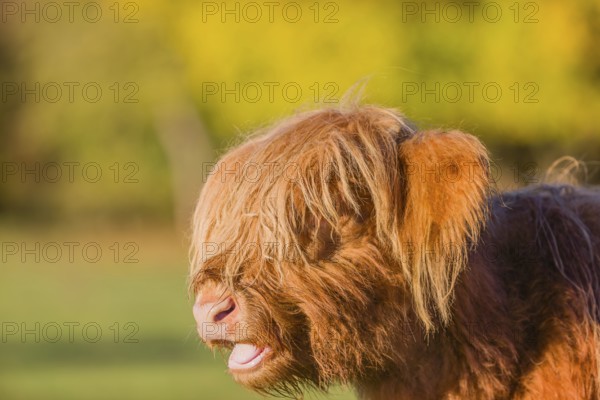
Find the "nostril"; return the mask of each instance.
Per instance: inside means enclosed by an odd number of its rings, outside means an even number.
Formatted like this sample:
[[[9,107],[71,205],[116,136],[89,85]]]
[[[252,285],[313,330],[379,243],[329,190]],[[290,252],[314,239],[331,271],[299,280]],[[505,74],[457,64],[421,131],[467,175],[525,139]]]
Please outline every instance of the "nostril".
[[[217,313],[214,318],[214,322],[219,322],[225,318],[235,310],[236,306],[234,302],[231,302],[231,305],[226,309]]]
[[[212,313],[213,317],[212,318],[212,322],[220,322],[224,319],[235,310],[236,305],[234,300],[230,297],[215,306]]]

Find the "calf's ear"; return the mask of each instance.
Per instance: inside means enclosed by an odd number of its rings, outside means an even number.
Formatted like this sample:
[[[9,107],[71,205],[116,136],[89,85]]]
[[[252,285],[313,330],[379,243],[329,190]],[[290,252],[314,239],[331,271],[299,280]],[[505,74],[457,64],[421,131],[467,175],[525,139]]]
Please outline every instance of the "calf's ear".
[[[481,227],[486,217],[487,201],[490,189],[489,162],[487,151],[478,139],[471,135],[456,130],[418,132],[401,142],[399,153],[404,172],[401,176],[403,187],[402,211],[398,229],[398,241],[394,246],[400,255],[401,264],[410,285],[415,309],[419,318],[428,330],[435,328],[435,319],[444,323],[449,321],[453,289],[459,274],[464,268],[470,244],[476,242]]]

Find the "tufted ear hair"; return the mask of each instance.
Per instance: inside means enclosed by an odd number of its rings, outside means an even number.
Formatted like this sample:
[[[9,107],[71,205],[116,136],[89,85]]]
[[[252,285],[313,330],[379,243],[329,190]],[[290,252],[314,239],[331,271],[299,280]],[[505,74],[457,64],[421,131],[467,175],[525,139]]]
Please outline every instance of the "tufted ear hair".
[[[403,271],[409,282],[417,315],[427,330],[435,329],[436,322],[448,323],[454,287],[460,272],[464,269],[470,245],[474,244],[477,240],[481,226],[486,217],[487,200],[490,188],[488,152],[478,139],[471,135],[453,129],[453,131],[432,131],[418,132],[402,141],[399,146],[400,166],[404,170],[402,176],[403,206],[399,220],[398,241],[392,244],[399,258]]]

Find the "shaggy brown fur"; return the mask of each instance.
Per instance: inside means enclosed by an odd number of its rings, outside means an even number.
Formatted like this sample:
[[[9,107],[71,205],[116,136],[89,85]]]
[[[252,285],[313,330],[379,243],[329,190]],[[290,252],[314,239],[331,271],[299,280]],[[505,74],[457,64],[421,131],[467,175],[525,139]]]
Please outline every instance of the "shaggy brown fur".
[[[262,131],[226,154],[204,186],[195,215],[190,289],[197,295],[233,296],[240,311],[226,340],[206,341],[212,346],[231,347],[235,342],[269,346],[274,350],[256,371],[233,375],[237,381],[258,391],[296,396],[310,386],[325,390],[332,384],[352,384],[362,399],[598,399],[600,260],[600,193],[568,185],[541,185],[507,193],[494,193],[489,175],[487,151],[475,137],[458,131],[413,131],[396,111],[372,106],[358,106],[347,109],[327,109],[299,114]]]

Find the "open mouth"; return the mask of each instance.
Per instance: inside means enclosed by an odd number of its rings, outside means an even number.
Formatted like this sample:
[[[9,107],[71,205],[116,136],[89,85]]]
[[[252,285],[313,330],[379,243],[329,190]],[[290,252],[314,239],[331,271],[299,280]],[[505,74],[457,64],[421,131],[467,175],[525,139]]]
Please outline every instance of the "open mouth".
[[[258,347],[254,345],[246,343],[236,343],[229,357],[228,366],[231,371],[236,372],[240,372],[252,370],[261,365],[267,355],[271,353],[271,348],[267,347]]]

